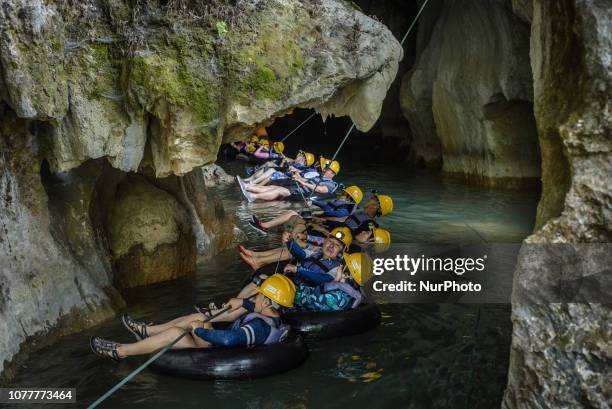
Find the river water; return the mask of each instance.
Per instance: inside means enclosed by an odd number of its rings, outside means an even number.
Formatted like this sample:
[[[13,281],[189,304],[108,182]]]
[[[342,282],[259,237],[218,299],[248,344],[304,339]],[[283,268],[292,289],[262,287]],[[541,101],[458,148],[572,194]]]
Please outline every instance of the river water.
[[[381,305],[384,320],[379,328],[359,336],[309,343],[311,355],[304,365],[286,374],[249,381],[204,382],[172,378],[146,370],[113,395],[100,407],[161,409],[178,408],[342,408],[488,408],[499,407],[506,382],[511,330],[509,305],[486,305],[430,304],[398,305]],[[376,188],[379,192],[391,195],[395,203],[394,212],[381,221],[381,225],[391,231],[395,243],[428,242],[432,243],[473,242],[519,242],[532,231],[538,193],[492,190],[465,186],[430,173],[409,171],[380,163],[367,163],[361,160],[343,168],[340,180],[346,184],[358,184],[365,190]],[[146,357],[130,359],[118,364],[96,358],[89,350],[88,338],[94,334],[120,341],[132,341],[131,335],[122,328],[118,316],[95,327],[62,339],[59,343],[36,352],[24,365],[13,382],[15,386],[76,387],[78,403],[69,407],[85,407],[144,361]],[[221,300],[235,293],[248,274],[247,267],[241,262],[236,249],[231,249],[200,265],[195,275],[174,281],[126,292],[127,311],[136,318],[157,321],[191,312],[194,301]],[[268,248],[278,243],[278,233],[263,237],[248,228],[246,222],[253,212],[265,220],[292,205],[284,203],[247,204],[236,185],[219,188],[228,212],[236,212],[237,224],[246,234],[246,246],[257,248]],[[243,163],[232,163],[225,167],[230,173],[245,172]]]

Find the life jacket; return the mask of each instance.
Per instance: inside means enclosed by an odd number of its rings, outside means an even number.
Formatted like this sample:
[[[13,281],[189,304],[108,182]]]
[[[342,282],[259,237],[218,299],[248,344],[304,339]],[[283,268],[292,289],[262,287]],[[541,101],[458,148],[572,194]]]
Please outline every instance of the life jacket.
[[[333,281],[335,282],[331,282],[323,284],[322,289],[323,293],[335,291],[339,290],[349,295],[353,300],[350,308],[354,309],[360,305],[364,298],[363,294],[360,289],[357,289],[347,283],[339,282]]]
[[[338,260],[326,259],[321,258],[320,255],[318,255],[305,258],[301,265],[303,267],[314,272],[321,273],[327,273],[340,265],[340,263]]]
[[[327,205],[331,207],[335,211],[343,208],[348,210],[350,215],[354,214],[358,208],[356,204],[352,202],[341,200],[335,199],[328,202]],[[337,217],[330,217],[329,219],[339,221],[343,221],[347,219],[344,217],[341,218]]]
[[[375,221],[362,210],[355,212],[346,218],[342,223],[347,227],[353,232],[358,229],[361,225],[365,223],[373,222]]]
[[[268,336],[264,342],[264,345],[268,345],[277,343],[283,341],[289,333],[290,327],[284,324],[277,324],[277,321],[272,318],[262,314],[253,312],[235,321],[232,326],[232,329],[235,330],[247,324],[251,321],[258,318],[263,320],[270,328]]]
[[[326,186],[328,191],[329,192],[325,193],[315,192],[314,195],[319,199],[326,199],[334,197],[335,193],[339,186],[339,184],[335,182],[331,179],[319,177],[314,177],[308,180],[311,183],[313,183],[319,187]],[[311,189],[304,187],[303,190],[307,193],[311,193],[312,191]]]

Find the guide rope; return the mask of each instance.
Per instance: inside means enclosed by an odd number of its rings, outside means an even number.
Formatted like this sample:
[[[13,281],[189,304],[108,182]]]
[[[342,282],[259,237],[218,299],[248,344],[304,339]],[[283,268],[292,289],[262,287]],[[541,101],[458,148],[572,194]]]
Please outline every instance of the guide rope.
[[[415,18],[411,24],[400,42],[401,45],[403,46],[404,43],[410,34],[415,25],[418,20],[418,19],[424,10],[429,1],[430,0],[425,0],[423,4],[417,14]]]
[[[87,409],[92,409],[96,407],[133,378],[177,343],[185,336],[191,332],[191,330],[187,330],[167,345],[128,375],[99,398],[87,407]],[[208,322],[226,312],[230,310],[232,306],[228,306],[204,320],[203,322]]]
[[[404,35],[399,43],[403,47],[404,43],[409,36],[416,24],[419,18],[430,0],[425,0],[423,4]],[[346,134],[332,158],[322,170],[323,175],[327,170],[331,164],[336,158],[342,148],[355,127],[354,121],[349,128]],[[312,197],[316,192],[317,187],[318,187],[322,177],[316,183],[314,188],[310,194],[307,200],[304,201],[306,207],[310,207],[309,203]]]
[[[306,123],[313,117],[318,113],[314,112],[311,115],[302,122],[295,128],[283,138],[279,141],[282,142],[283,142],[288,138],[296,131],[300,128]]]

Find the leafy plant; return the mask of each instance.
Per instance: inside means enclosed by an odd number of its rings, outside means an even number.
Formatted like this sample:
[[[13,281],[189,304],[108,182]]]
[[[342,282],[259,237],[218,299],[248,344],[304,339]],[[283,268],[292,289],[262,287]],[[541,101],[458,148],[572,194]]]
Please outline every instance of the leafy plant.
[[[225,21],[220,20],[216,22],[215,26],[217,33],[220,36],[218,37],[223,37],[228,31]]]

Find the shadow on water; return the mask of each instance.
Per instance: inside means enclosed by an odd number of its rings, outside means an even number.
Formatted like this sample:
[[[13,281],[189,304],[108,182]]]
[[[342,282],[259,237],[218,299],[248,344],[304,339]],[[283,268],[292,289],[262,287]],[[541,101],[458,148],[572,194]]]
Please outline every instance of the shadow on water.
[[[335,408],[350,405],[354,408],[484,408],[499,407],[506,380],[511,329],[509,305],[471,305],[437,304],[402,305],[388,304],[381,306],[383,321],[378,329],[358,336],[310,343],[311,356],[303,366],[287,374],[249,381],[199,382],[168,377],[146,370],[113,395],[102,407],[119,408]],[[341,180],[346,184],[359,184],[364,190],[375,188],[394,197],[395,209],[381,224],[392,231],[394,242],[416,242],[495,241],[518,242],[528,235],[533,225],[537,194],[486,190],[445,181],[436,175],[424,173],[408,173],[402,169],[376,164],[365,166],[355,163],[344,167]],[[78,403],[72,407],[84,407],[133,370],[144,358],[130,359],[118,364],[97,359],[88,349],[88,339],[93,333],[124,342],[132,340],[116,318],[82,332],[64,338],[60,343],[39,351],[28,360],[12,384],[18,386],[76,387]],[[234,294],[249,273],[234,248],[208,261],[201,263],[195,275],[177,280],[125,292],[129,312],[136,317],[157,322],[193,311],[191,307],[195,301],[222,300]],[[249,205],[242,199],[237,186],[233,184],[219,189],[228,211],[236,211],[238,227],[246,234],[247,245],[257,248],[268,248],[279,242],[278,232],[262,237],[247,227],[246,222],[253,212],[265,220],[288,208],[300,208],[300,204],[274,203]],[[231,173],[244,172],[244,164],[232,163],[225,167]]]

